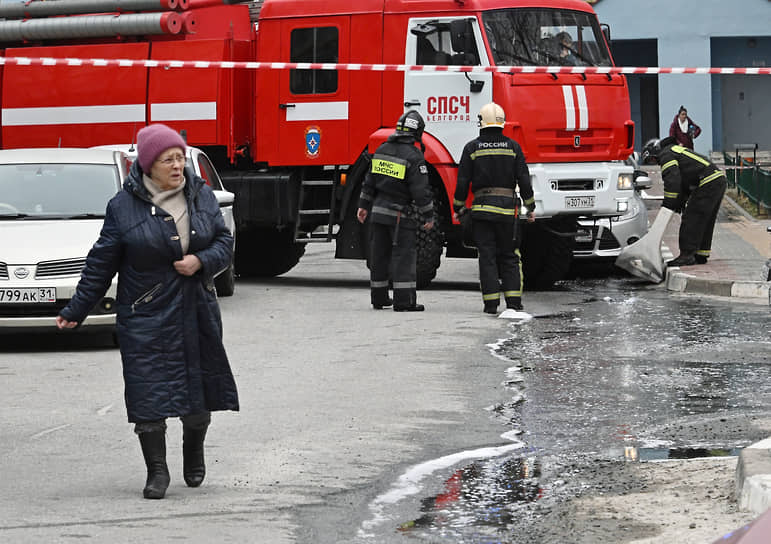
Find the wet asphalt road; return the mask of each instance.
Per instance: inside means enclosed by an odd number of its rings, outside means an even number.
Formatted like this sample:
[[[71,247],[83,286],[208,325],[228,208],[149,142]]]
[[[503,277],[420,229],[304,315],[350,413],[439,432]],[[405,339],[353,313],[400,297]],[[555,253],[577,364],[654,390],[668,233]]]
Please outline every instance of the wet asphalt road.
[[[698,448],[729,452],[761,438],[752,423],[755,415],[769,415],[769,307],[675,296],[632,279],[616,276],[574,280],[551,292],[526,293],[525,304],[535,319],[517,324],[482,314],[476,283],[476,264],[468,260],[446,260],[433,287],[418,294],[428,311],[409,315],[370,310],[364,263],[332,260],[330,246],[313,247],[289,275],[269,281],[239,280],[235,297],[221,300],[226,343],[241,394],[242,412],[216,415],[207,440],[208,475],[204,486],[193,491],[182,484],[178,422],[170,422],[168,447],[172,484],[164,502],[141,500],[144,472],[137,442],[125,420],[118,355],[108,337],[26,336],[0,340],[0,389],[5,419],[0,428],[0,468],[5,491],[0,497],[0,540],[6,542],[70,542],[75,538],[119,543],[151,538],[158,541],[291,543],[512,542],[537,520],[541,506],[584,490],[573,474],[585,464],[599,465],[628,457],[686,455]]]

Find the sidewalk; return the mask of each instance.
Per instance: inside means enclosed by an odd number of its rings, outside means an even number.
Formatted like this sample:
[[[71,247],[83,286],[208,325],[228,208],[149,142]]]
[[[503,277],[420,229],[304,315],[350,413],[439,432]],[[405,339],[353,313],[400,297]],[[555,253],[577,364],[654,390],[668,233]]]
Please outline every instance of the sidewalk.
[[[713,239],[712,254],[707,264],[667,269],[666,288],[671,291],[708,295],[752,299],[771,304],[770,282],[764,281],[768,276],[767,262],[771,257],[771,233],[767,232],[767,227],[771,226],[771,220],[757,220],[753,218],[726,196],[719,213]],[[664,257],[667,261],[678,254],[678,231],[680,224],[680,215],[675,215],[669,225],[664,237]]]

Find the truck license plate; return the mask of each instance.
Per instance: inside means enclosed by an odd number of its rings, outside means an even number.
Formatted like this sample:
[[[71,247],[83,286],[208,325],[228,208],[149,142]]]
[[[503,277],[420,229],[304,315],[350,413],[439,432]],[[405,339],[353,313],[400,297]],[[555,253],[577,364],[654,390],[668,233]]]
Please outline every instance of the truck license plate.
[[[17,304],[30,303],[34,304],[45,303],[52,303],[56,302],[56,288],[52,287],[42,287],[40,288],[0,288],[0,304]]]
[[[595,200],[595,196],[592,195],[588,196],[575,196],[565,197],[565,208],[579,208],[581,209],[594,207]]]

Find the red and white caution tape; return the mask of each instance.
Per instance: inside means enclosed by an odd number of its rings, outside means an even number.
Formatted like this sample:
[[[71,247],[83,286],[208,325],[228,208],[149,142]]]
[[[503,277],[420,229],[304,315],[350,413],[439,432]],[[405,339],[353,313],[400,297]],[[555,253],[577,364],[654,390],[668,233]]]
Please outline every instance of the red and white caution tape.
[[[466,66],[448,65],[444,66],[424,65],[331,63],[252,62],[176,60],[122,59],[81,58],[27,57],[0,57],[0,65],[34,66],[111,67],[138,67],[247,69],[251,70],[272,69],[305,69],[385,72],[387,71],[456,72],[466,73],[563,74],[717,74],[758,75],[771,75],[771,67],[623,67],[575,66],[560,67],[556,66]]]

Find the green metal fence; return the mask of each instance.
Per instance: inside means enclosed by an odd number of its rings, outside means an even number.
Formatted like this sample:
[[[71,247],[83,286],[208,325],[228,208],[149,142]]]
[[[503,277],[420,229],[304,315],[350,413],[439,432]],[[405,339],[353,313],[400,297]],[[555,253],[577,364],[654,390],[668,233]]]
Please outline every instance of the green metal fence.
[[[763,209],[767,214],[771,208],[771,171],[761,168],[752,162],[740,157],[738,167],[736,166],[737,160],[735,156],[724,153],[726,172],[729,187],[736,188],[741,196],[742,194],[753,203],[757,205],[759,214]]]

